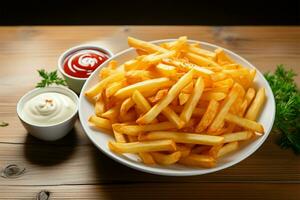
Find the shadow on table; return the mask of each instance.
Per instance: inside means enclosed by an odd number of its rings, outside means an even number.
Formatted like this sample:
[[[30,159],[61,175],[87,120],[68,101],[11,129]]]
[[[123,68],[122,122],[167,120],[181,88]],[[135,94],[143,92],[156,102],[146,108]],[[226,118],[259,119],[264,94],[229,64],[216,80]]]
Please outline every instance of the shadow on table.
[[[37,139],[29,134],[27,136],[26,141],[24,147],[24,154],[26,159],[32,163],[35,164],[43,166],[49,166],[61,163],[69,159],[74,152],[74,150],[78,141],[77,135],[75,129],[72,129],[70,133],[66,136],[59,140],[51,142],[43,141]]]
[[[95,147],[92,153],[93,159],[90,167],[93,167],[94,174],[97,181],[97,183],[93,185],[93,199],[109,199],[111,200],[118,199],[191,199],[197,198],[201,199],[201,195],[199,195],[199,186],[203,186],[203,183],[199,183],[200,176],[188,177],[172,177],[155,175],[142,172],[132,169],[114,161],[102,153]]]
[[[266,180],[270,181],[283,180],[299,180],[296,176],[278,173],[278,169],[268,167],[273,165],[278,166],[294,166],[298,163],[292,151],[285,151],[279,148],[276,144],[276,135],[270,135],[270,137],[257,152],[243,161],[227,169],[213,173],[199,176],[183,177],[172,177],[153,175],[137,171],[114,161],[102,153],[96,148],[95,146],[91,152],[91,166],[96,182],[92,183],[98,187],[94,194],[96,199],[103,198],[103,194],[108,199],[118,199],[122,198],[126,199],[139,198],[145,197],[153,192],[153,197],[159,196],[154,192],[161,193],[163,198],[168,199],[176,196],[177,198],[185,194],[190,196],[194,193],[199,195],[200,187],[206,184],[218,183],[223,186],[230,183],[253,182],[262,182]],[[177,191],[171,192],[174,188],[178,188],[175,184],[182,185],[184,192]],[[276,156],[269,157],[271,154]],[[173,189],[167,187],[174,187]],[[191,187],[185,187],[189,185]]]

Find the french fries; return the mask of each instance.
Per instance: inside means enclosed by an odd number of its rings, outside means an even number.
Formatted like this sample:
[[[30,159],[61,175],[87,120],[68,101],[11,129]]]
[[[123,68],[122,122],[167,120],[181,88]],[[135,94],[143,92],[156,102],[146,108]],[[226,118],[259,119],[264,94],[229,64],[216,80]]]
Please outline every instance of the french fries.
[[[123,143],[110,141],[108,145],[111,150],[118,153],[137,153],[146,152],[165,151],[176,151],[176,145],[174,141],[170,140],[157,140],[155,141],[151,141],[135,142]]]
[[[120,133],[128,135],[138,136],[140,133],[154,131],[159,131],[168,130],[176,128],[176,127],[177,126],[170,122],[159,122],[161,123],[142,125],[134,125],[122,124],[118,124],[116,123],[112,125],[113,129]]]
[[[167,95],[168,91],[168,89],[162,89],[158,91],[155,96],[149,97],[148,99],[151,103],[155,103],[159,101]]]
[[[224,99],[223,106],[219,112],[210,126],[208,130],[208,132],[213,134],[214,132],[217,133],[222,127],[224,120],[225,116],[229,110],[230,108],[233,104],[238,96],[240,91],[239,88],[242,87],[238,84],[235,84],[225,100]]]
[[[206,155],[192,154],[179,160],[179,163],[182,164],[189,166],[203,167],[208,168],[214,167],[216,165],[216,161],[212,156]]]
[[[97,84],[87,91],[86,90],[85,95],[91,99],[102,92],[108,84],[113,82],[122,80],[124,77],[124,72],[116,72],[116,73],[110,76],[109,76],[101,81]]]
[[[142,93],[145,91],[154,90],[154,89],[167,87],[172,85],[172,81],[171,81],[167,78],[156,78],[158,79],[153,79],[140,82],[130,85],[119,90],[114,94],[114,97],[121,99],[126,98],[132,95],[135,90],[137,90],[141,92]]]
[[[222,135],[224,138],[224,143],[234,142],[237,141],[246,140],[250,139],[253,135],[253,132],[251,131],[243,131],[241,132],[229,133]]]
[[[160,64],[156,65],[156,70],[163,76],[168,77],[172,77],[176,76],[177,71],[175,67],[170,65],[162,64],[164,63],[158,63]]]
[[[123,87],[124,83],[122,82],[112,82],[114,83],[110,83],[112,84],[108,86],[105,91],[105,95],[108,99],[110,97],[116,92]]]
[[[225,93],[221,92],[204,92],[201,98],[201,100],[205,100],[208,101],[213,100],[220,101],[224,99],[225,99],[226,95]]]
[[[98,98],[98,99],[95,104],[95,114],[99,117],[101,117],[101,114],[105,112],[105,102],[104,102],[102,97]]]
[[[174,111],[169,107],[165,107],[167,108],[164,108],[162,112],[164,116],[166,116],[169,121],[170,121],[177,126],[178,129],[182,128],[185,124],[185,122],[181,120],[179,116],[174,112],[176,111]]]
[[[113,122],[114,122],[114,121],[118,116],[120,112],[120,110],[119,106],[115,106],[111,108],[105,112],[101,114],[101,117],[108,119]]]
[[[217,157],[221,157],[227,154],[236,150],[237,148],[238,150],[238,145],[240,144],[236,141],[234,142],[232,142],[225,145],[221,148],[220,149],[217,154]]]
[[[112,129],[112,126],[110,120],[108,120],[104,118],[98,117],[93,115],[93,117],[92,115],[89,119],[89,122],[96,126],[96,127],[110,130]]]
[[[163,53],[167,52],[167,50],[159,46],[140,40],[137,39],[132,37],[128,37],[128,42],[129,46],[133,47],[137,49],[140,49],[148,53],[157,53],[155,52]]]
[[[227,56],[222,48],[219,48],[215,50],[217,62],[221,64],[219,65],[225,65],[232,64],[235,62],[228,56]]]
[[[192,53],[197,54],[204,57],[211,58],[213,60],[217,59],[216,58],[216,53],[209,51],[208,51],[204,49],[199,48],[194,46],[189,45],[187,48],[187,52],[188,51]]]
[[[109,130],[114,140],[109,142],[108,146],[111,151],[121,154],[126,153],[133,153],[140,157],[140,161],[148,165],[165,165],[180,164],[188,166],[210,168],[215,166],[219,158],[238,149],[240,142],[250,140],[257,133],[264,133],[264,127],[256,121],[266,100],[265,88],[254,89],[253,81],[255,80],[256,70],[245,68],[227,55],[225,50],[219,48],[213,51],[204,49],[197,43],[189,43],[185,35],[176,40],[158,45],[137,39],[132,37],[128,37],[128,44],[136,50],[137,56],[120,64],[114,60],[110,61],[107,67],[102,69],[99,74],[100,81],[85,92],[86,97],[95,106],[94,110],[95,114],[88,119],[91,125],[101,129]]]
[[[246,114],[245,118],[251,120],[256,120],[260,111],[261,110],[263,105],[265,101],[265,90],[266,89],[263,88],[259,89],[253,102],[249,108]]]
[[[114,130],[113,129],[114,136],[116,141],[122,143],[126,143],[126,138],[123,134],[118,132]]]
[[[214,67],[220,70],[222,69],[220,65],[213,61],[209,59],[199,55],[192,53],[187,53],[186,56],[189,60],[197,65],[201,66],[210,67]]]
[[[204,83],[202,78],[200,77],[196,80],[195,86],[191,95],[184,107],[182,113],[181,111],[180,117],[185,123],[189,121],[196,106],[201,96],[204,89]]]
[[[180,106],[181,105],[184,105],[189,99],[190,98],[190,94],[182,93],[180,93],[178,97],[179,101]]]
[[[199,134],[189,133],[185,133],[166,131],[157,131],[155,132],[150,132],[146,134],[141,134],[139,137],[140,140],[153,140],[166,139],[170,139],[176,142],[181,143],[197,144],[208,145],[216,145],[222,143],[224,140],[224,138],[220,136],[203,135]]]
[[[195,131],[198,133],[200,133],[204,131],[210,124],[213,120],[216,115],[218,110],[219,104],[217,101],[213,100],[211,100],[201,120],[197,126]]]
[[[125,117],[127,114],[127,113],[130,109],[131,108],[135,105],[135,103],[132,98],[128,98],[124,100],[121,105],[120,110],[120,115],[121,117]]]
[[[155,160],[154,160],[152,155],[150,153],[144,152],[140,152],[139,155],[143,162],[144,163],[149,165],[153,165],[155,164]]]
[[[172,102],[179,93],[181,89],[182,89],[190,82],[191,82],[193,77],[194,71],[192,68],[191,70],[178,80],[178,82],[173,85],[170,89],[166,97],[164,98],[150,109],[147,113],[137,120],[137,123],[140,124],[146,124],[151,123],[158,114]]]
[[[262,125],[256,122],[245,118],[239,117],[239,116],[228,113],[225,116],[225,120],[236,124],[247,129],[261,133],[264,133],[264,129]]]
[[[175,66],[178,70],[186,72],[192,69],[194,69],[196,74],[200,76],[202,75],[203,76],[207,77],[209,75],[213,75],[214,73],[214,72],[206,68],[198,66],[192,63],[181,60],[175,59],[162,59],[162,61],[163,63]]]
[[[176,151],[176,152],[169,154],[165,154],[157,152],[155,152],[151,153],[152,156],[157,163],[163,165],[170,165],[175,163],[179,160],[181,156],[181,152],[180,151]]]

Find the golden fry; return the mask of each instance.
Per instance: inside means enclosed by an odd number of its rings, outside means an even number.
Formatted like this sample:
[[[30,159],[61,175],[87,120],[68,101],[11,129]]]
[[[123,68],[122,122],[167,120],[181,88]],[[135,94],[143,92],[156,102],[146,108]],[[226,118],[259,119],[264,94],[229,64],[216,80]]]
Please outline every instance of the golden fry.
[[[208,107],[203,116],[201,119],[201,120],[197,126],[195,131],[198,133],[200,133],[202,132],[210,125],[217,113],[218,112],[219,104],[217,101],[213,100],[212,99],[209,103]]]
[[[224,101],[223,106],[218,113],[214,120],[210,126],[208,131],[209,133],[213,134],[218,131],[218,129],[222,128],[222,124],[224,121],[225,116],[229,110],[232,105],[235,101],[239,94],[241,85],[235,84],[232,89],[230,93],[226,98]]]
[[[216,165],[216,161],[212,156],[206,155],[190,154],[189,156],[182,158],[179,161],[180,164],[183,164],[189,166],[193,166],[209,168],[214,167]]]
[[[155,152],[151,153],[151,154],[156,162],[159,164],[164,165],[170,165],[175,163],[179,160],[181,156],[181,152],[180,151],[176,151],[176,152],[170,154],[166,154]]]
[[[119,106],[115,106],[111,108],[105,112],[101,114],[101,117],[108,119],[113,122],[116,121],[117,118],[120,113],[120,108]]]
[[[120,110],[120,115],[121,117],[125,117],[130,108],[132,108],[135,104],[135,102],[131,99],[133,98],[128,98],[124,100],[121,105]]]
[[[253,132],[251,131],[240,131],[242,132],[229,133],[221,135],[224,137],[224,143],[234,142],[237,141],[246,140],[250,139],[253,135]]]
[[[185,105],[182,112],[181,111],[180,117],[184,122],[188,122],[190,119],[195,108],[196,107],[199,100],[201,96],[204,89],[204,83],[202,78],[200,77],[199,77],[196,82],[194,87],[193,92]]]
[[[246,119],[252,120],[256,120],[260,112],[265,101],[265,90],[266,89],[262,88],[260,89],[259,89],[254,100],[253,101],[247,112],[245,116]]]
[[[171,59],[167,59],[166,57],[166,59],[162,59],[162,62],[166,64],[172,65],[176,67],[181,71],[187,72],[192,69],[196,70],[195,71],[195,74],[200,76],[204,76],[213,75],[214,73],[214,72],[206,68],[198,66],[192,63],[180,60]],[[220,69],[221,71],[221,68]]]
[[[198,108],[196,107],[193,112],[192,115],[192,116],[199,117],[203,116],[205,112],[205,109],[203,108]],[[182,106],[168,106],[177,113],[181,113],[184,107]]]
[[[126,143],[127,141],[126,142],[126,138],[122,133],[116,132],[118,131],[113,130],[114,136],[116,141],[122,143]]]
[[[179,116],[174,112],[176,111],[174,111],[169,107],[167,107],[163,109],[162,114],[167,117],[167,119],[175,125],[176,125],[178,129],[182,128],[184,126],[185,122],[181,120]]]
[[[121,99],[126,98],[131,96],[135,90],[137,90],[142,93],[145,91],[154,90],[154,89],[167,87],[172,85],[172,81],[171,81],[167,78],[155,78],[157,79],[153,79],[140,82],[136,83],[132,85],[127,86],[117,91],[114,95],[117,98]]]
[[[210,58],[214,60],[216,59],[216,53],[203,49],[189,45],[187,49],[187,51],[188,51],[195,54],[208,58]]]
[[[121,124],[117,124],[117,123],[112,125],[113,129],[120,133],[128,135],[138,136],[140,133],[152,131],[156,131],[169,130],[177,127],[172,123],[170,122],[160,122],[155,124],[139,125],[135,125]]]
[[[111,150],[117,153],[139,153],[144,152],[163,151],[176,151],[176,144],[171,140],[157,140],[153,141],[134,142],[126,143],[121,143],[110,141],[108,145]]]
[[[155,160],[154,160],[152,155],[149,153],[145,152],[141,152],[137,155],[139,155],[143,162],[144,163],[150,165],[156,164]]]
[[[203,100],[209,101],[211,100],[220,101],[224,99],[225,99],[226,95],[225,93],[221,92],[213,92],[207,91],[209,92],[204,92],[200,99]]]
[[[225,65],[232,64],[235,62],[228,56],[227,56],[222,48],[219,48],[215,50],[217,62],[221,64],[219,65]]]
[[[202,135],[204,134],[186,133],[176,132],[166,131],[154,131],[156,132],[152,132],[145,134],[140,135],[140,140],[151,140],[166,139],[170,139],[176,142],[183,143],[199,144],[206,145],[215,145],[223,143],[224,139],[224,138],[220,136]]]
[[[158,91],[155,96],[151,97],[148,98],[148,99],[151,103],[155,103],[159,101],[167,95],[168,91],[168,89],[162,89]]]
[[[186,56],[189,60],[197,65],[205,67],[214,67],[218,69],[222,70],[221,66],[215,62],[209,59],[199,55],[192,53],[187,53]]]
[[[104,102],[102,97],[101,97],[99,98],[98,98],[95,104],[95,113],[98,117],[102,116],[100,115],[105,112],[105,102]]]
[[[108,84],[113,82],[123,80],[124,78],[124,72],[117,72],[113,74],[102,80],[90,89],[87,91],[85,93],[86,96],[91,99],[92,98],[96,96],[98,94],[102,93],[102,92]]]
[[[221,157],[225,155],[238,149],[238,144],[239,146],[238,142],[230,142],[232,143],[225,144],[218,152],[217,157]]]
[[[187,102],[191,95],[189,94],[184,93],[180,93],[178,97],[179,101],[179,105],[183,105]]]
[[[178,82],[173,85],[169,91],[167,96],[150,109],[148,112],[137,120],[137,123],[142,124],[147,124],[152,122],[162,110],[168,106],[175,98],[183,88],[185,86],[192,80],[194,72],[194,70],[191,70],[178,80]]]
[[[156,70],[162,75],[166,77],[172,77],[176,76],[177,71],[175,67],[173,66],[160,63],[157,65],[156,66]]]
[[[183,93],[190,94],[193,92],[194,85],[193,81],[191,82],[186,86],[183,88],[181,92]]]
[[[106,119],[99,117],[93,115],[93,117],[92,115],[89,119],[89,122],[96,126],[96,127],[110,130],[112,129],[112,126],[110,121]]]
[[[129,70],[131,71],[127,71],[125,75],[127,83],[130,84],[132,84],[140,82],[147,80],[152,79],[152,76],[150,72],[149,71],[141,70]]]
[[[106,88],[105,92],[105,96],[108,98],[110,97],[125,85],[124,84],[123,82],[114,82],[112,83]]]
[[[264,129],[262,125],[256,122],[245,118],[239,117],[239,116],[228,113],[227,113],[225,117],[225,120],[236,124],[247,129],[261,133],[264,133]]]
[[[160,52],[161,53],[167,52],[167,50],[161,47],[151,43],[140,40],[137,39],[132,37],[128,37],[128,42],[129,46],[133,47],[137,49],[142,49],[142,50],[147,52],[150,53]]]

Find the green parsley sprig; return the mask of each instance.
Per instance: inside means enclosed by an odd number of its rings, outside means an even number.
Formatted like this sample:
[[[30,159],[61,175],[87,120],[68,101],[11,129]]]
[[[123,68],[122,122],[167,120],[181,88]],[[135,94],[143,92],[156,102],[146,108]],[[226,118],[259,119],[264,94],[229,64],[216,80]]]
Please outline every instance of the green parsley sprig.
[[[278,65],[276,70],[274,74],[266,73],[265,76],[271,87],[275,98],[276,104],[276,112],[275,121],[273,131],[280,134],[280,138],[278,142],[282,148],[292,148],[296,153],[300,153],[300,92],[294,80],[296,74],[291,70],[286,70],[283,65]]]
[[[48,86],[53,85],[53,84],[66,86],[66,84],[65,80],[59,77],[57,73],[57,70],[51,72],[47,72],[43,69],[37,71],[42,79],[39,83],[37,83],[36,87],[39,88],[47,87]]]

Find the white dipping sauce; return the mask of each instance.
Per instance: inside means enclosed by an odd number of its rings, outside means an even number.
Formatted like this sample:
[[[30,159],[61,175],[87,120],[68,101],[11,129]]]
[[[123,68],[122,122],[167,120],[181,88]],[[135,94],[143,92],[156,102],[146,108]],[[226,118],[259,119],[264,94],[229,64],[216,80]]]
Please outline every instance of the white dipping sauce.
[[[23,119],[27,122],[36,125],[52,125],[57,124],[64,121],[75,113],[76,109],[76,105],[74,101],[69,97],[63,94],[54,92],[46,92],[48,93],[43,93],[36,96],[26,102],[24,106],[22,111]]]

